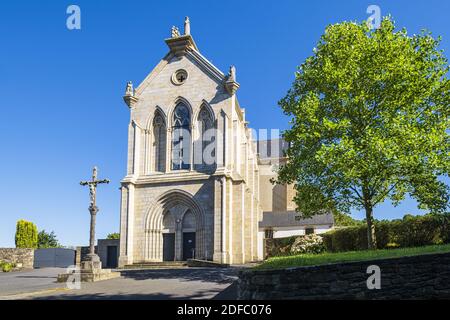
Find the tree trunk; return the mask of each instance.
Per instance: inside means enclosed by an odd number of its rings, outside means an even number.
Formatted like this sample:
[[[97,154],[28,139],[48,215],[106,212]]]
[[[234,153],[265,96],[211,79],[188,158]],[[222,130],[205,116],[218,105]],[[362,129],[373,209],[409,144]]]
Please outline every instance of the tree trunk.
[[[367,229],[368,249],[374,250],[377,249],[377,244],[376,240],[375,227],[373,215],[373,208],[369,205],[368,204],[365,208],[366,213],[367,227]]]
[[[377,249],[375,227],[373,215],[373,208],[371,196],[368,188],[367,185],[363,185],[362,190],[364,207],[366,212],[367,230],[368,249],[374,250]]]

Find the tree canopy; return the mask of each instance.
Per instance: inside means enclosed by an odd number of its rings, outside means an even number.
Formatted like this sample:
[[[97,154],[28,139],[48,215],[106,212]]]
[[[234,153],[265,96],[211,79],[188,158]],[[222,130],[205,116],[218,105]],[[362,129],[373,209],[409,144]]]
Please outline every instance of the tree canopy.
[[[107,239],[120,239],[120,233],[111,233],[107,235]]]
[[[373,248],[376,243],[373,221],[373,208],[389,198],[395,206],[409,195],[417,200],[421,208],[434,212],[443,212],[449,207],[449,188],[442,178],[449,175],[450,162],[449,123],[449,95],[450,83],[447,77],[449,68],[447,60],[439,48],[440,38],[434,39],[430,32],[409,36],[404,28],[397,31],[391,17],[383,18],[380,29],[370,30],[366,23],[345,22],[328,26],[311,56],[299,67],[293,84],[287,95],[279,103],[285,114],[291,117],[291,128],[283,134],[290,147],[287,151],[288,163],[280,168],[278,183],[294,183],[297,192],[295,199],[299,211],[308,216],[335,209],[348,213],[352,208],[365,210],[368,227],[369,247]]]
[[[24,220],[18,220],[16,225],[15,242],[17,248],[37,248],[38,238],[38,233],[36,225],[34,223]]]
[[[38,248],[42,249],[43,248],[56,248],[61,247],[61,246],[58,241],[54,232],[48,233],[44,230],[43,230],[38,233]]]

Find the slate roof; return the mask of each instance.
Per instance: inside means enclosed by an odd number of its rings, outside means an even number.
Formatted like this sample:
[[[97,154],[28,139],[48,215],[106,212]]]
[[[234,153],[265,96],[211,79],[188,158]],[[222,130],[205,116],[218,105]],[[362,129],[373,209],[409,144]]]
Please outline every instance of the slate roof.
[[[301,218],[299,213],[295,211],[286,211],[284,212],[263,212],[263,220],[259,222],[259,227],[265,228],[272,227],[290,227],[299,226],[322,225],[334,225],[334,218],[332,214],[328,213],[314,216],[310,218]]]

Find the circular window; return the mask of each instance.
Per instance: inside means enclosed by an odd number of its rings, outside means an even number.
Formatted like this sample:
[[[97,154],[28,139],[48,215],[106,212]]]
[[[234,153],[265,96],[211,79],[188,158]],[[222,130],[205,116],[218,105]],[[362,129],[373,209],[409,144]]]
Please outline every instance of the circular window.
[[[182,69],[180,69],[175,72],[172,77],[172,82],[177,85],[180,85],[186,82],[188,75],[186,71]]]

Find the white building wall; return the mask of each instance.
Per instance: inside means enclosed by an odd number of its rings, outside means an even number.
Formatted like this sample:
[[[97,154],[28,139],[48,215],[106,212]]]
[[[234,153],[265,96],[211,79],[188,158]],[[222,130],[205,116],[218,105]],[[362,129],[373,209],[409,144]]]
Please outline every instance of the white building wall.
[[[308,228],[314,228],[315,234],[321,234],[326,232],[332,229],[330,226],[310,226],[306,227],[297,227],[273,228],[273,238],[284,238],[288,237],[295,236],[305,235],[305,229]]]
[[[264,259],[264,231],[259,231],[257,234],[257,256],[259,261],[265,260]]]

